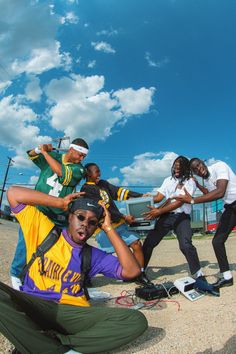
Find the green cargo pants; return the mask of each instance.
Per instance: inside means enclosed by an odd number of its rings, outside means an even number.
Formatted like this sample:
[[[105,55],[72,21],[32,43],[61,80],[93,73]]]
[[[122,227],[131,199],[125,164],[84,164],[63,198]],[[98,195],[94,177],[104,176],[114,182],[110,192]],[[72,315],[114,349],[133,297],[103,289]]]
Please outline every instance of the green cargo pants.
[[[147,327],[147,321],[144,315],[138,311],[118,308],[80,307],[75,306],[58,304],[50,301],[46,301],[36,297],[15,290],[0,282],[0,330],[5,337],[23,354],[51,354],[56,353],[61,354],[67,352],[70,348],[83,353],[96,353],[105,352],[119,347],[130,342],[144,332]]]

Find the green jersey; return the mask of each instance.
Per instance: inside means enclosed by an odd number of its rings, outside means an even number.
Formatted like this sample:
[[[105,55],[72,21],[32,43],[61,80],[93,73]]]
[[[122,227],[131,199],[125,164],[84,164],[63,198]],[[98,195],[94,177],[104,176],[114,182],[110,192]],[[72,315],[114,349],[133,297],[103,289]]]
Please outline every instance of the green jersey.
[[[65,155],[55,152],[50,152],[49,154],[62,165],[62,176],[59,176],[55,173],[53,171],[46,160],[42,154],[37,155],[29,158],[41,169],[41,172],[37,183],[35,189],[44,193],[57,197],[64,197],[74,191],[76,186],[85,175],[85,171],[84,167],[80,164],[67,163],[63,160]],[[67,226],[67,216],[65,212],[60,209],[49,207],[41,206],[37,208],[50,218],[57,226],[62,227]]]

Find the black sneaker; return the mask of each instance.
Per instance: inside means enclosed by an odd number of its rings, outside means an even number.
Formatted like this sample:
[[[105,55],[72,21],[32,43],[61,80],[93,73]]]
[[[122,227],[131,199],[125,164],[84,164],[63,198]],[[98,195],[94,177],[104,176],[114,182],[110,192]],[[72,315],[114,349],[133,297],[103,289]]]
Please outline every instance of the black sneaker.
[[[233,285],[233,278],[228,279],[220,278],[216,281],[218,282],[213,283],[212,285],[217,288],[228,287]]]
[[[199,279],[203,281],[207,281],[205,276],[202,275],[198,277],[195,279]]]
[[[134,280],[137,285],[148,286],[153,286],[154,284],[150,281],[146,275],[146,273],[145,272],[141,272],[141,273],[138,277],[137,276]]]

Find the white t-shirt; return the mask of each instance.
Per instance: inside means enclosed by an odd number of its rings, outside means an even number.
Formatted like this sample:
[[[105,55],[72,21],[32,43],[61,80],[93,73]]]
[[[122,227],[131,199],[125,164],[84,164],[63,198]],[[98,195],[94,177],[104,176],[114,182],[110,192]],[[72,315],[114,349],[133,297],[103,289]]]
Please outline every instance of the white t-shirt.
[[[190,179],[183,182],[183,186],[181,189],[177,188],[179,181],[173,177],[169,177],[164,180],[164,181],[162,185],[158,190],[158,192],[165,196],[166,199],[182,194],[185,194],[184,188],[187,190],[190,195],[193,195],[196,189],[196,185],[194,180],[191,177]],[[180,213],[183,212],[187,214],[191,214],[191,205],[186,203],[185,202],[182,206],[172,211],[172,212],[176,213]]]
[[[228,180],[228,183],[224,197],[222,198],[225,203],[228,204],[233,203],[236,199],[236,176],[230,167],[225,163],[221,161],[218,162],[208,167],[210,174],[209,178],[205,180],[205,184],[206,188],[210,191],[216,189],[216,182],[221,179]]]

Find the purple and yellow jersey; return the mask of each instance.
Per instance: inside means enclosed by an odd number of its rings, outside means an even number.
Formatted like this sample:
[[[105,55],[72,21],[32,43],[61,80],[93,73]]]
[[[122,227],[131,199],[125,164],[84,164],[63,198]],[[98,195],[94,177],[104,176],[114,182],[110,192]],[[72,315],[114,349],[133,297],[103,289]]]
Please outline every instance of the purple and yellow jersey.
[[[81,272],[81,255],[82,247],[71,240],[66,229],[64,229],[61,234],[58,240],[44,256],[44,274],[40,275],[41,265],[41,261],[38,257],[30,268],[27,273],[21,290],[29,294],[40,297],[46,300],[54,301],[59,303],[80,306],[90,306],[85,297],[80,284]],[[46,216],[35,207],[21,204],[12,209],[22,228],[25,240],[27,253],[27,263],[29,262],[33,254],[36,250],[38,246],[46,237],[54,225]],[[103,274],[108,277],[119,279],[123,279],[121,274],[122,269],[117,257],[115,257],[92,246],[91,268],[88,277],[92,277],[99,273]]]

